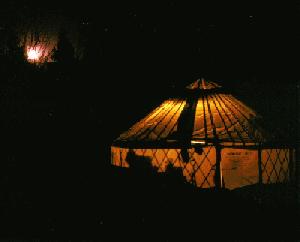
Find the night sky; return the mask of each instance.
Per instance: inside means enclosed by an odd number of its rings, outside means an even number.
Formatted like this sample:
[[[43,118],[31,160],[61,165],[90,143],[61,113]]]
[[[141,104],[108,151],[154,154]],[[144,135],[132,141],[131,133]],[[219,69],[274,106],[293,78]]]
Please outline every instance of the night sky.
[[[193,1],[189,4],[167,1],[160,4],[135,4],[125,3],[118,5],[113,3],[96,6],[92,4],[82,8],[81,4],[74,6],[75,12],[67,8],[66,12],[75,18],[79,16],[93,24],[92,28],[100,44],[100,51],[105,62],[109,62],[111,67],[124,75],[136,75],[140,76],[146,73],[151,73],[162,80],[177,82],[183,79],[190,79],[200,75],[218,79],[250,79],[256,76],[273,79],[290,79],[295,77],[296,59],[298,53],[297,44],[299,37],[299,21],[298,14],[300,5],[273,3],[268,5],[256,4],[251,1],[218,4],[214,3]]]
[[[290,202],[294,189],[270,195],[263,204],[255,198],[248,199],[247,191],[242,198],[235,194],[209,197],[187,193],[179,194],[176,189],[168,192],[159,183],[159,192],[143,193],[136,182],[132,189],[122,185],[124,178],[112,170],[110,163],[110,146],[113,140],[167,98],[174,96],[188,84],[202,77],[219,83],[263,116],[271,131],[280,131],[295,146],[298,132],[299,82],[300,1],[274,1],[266,3],[251,1],[194,1],[186,2],[164,1],[160,3],[124,1],[74,1],[69,3],[57,0],[45,2],[39,1],[12,0],[1,3],[0,12],[0,34],[14,30],[22,37],[23,32],[37,30],[55,39],[61,30],[65,31],[77,57],[71,66],[53,62],[38,67],[30,63],[2,58],[6,45],[0,35],[1,71],[0,111],[2,128],[5,144],[1,156],[0,179],[2,188],[0,203],[0,237],[53,236],[62,235],[90,237],[101,237],[103,232],[120,227],[142,231],[144,235],[157,235],[153,231],[156,224],[166,229],[160,239],[169,239],[168,230],[177,230],[176,226],[197,229],[202,226],[211,234],[215,232],[216,216],[222,216],[220,229],[249,234],[252,219],[258,221],[255,228],[261,233],[290,233],[294,232],[289,214],[294,214],[294,200]],[[193,215],[173,212],[179,205],[190,210],[200,203],[204,210],[194,211]],[[156,195],[162,199],[162,208],[156,204]],[[194,218],[208,218],[195,224],[191,222]],[[149,205],[156,207],[158,212],[150,213]],[[279,198],[279,205],[271,202]],[[280,217],[281,223],[275,222]],[[146,237],[138,237],[142,241]]]
[[[194,1],[188,4],[169,1],[157,4],[153,3],[117,3],[111,2],[95,3],[91,1],[63,4],[59,1],[54,1],[50,4],[41,4],[35,1],[10,1],[1,10],[9,21],[15,18],[15,13],[19,13],[18,18],[22,21],[31,19],[33,25],[39,25],[40,21],[33,21],[36,19],[45,18],[49,15],[61,18],[64,25],[68,29],[73,24],[83,37],[89,31],[89,38],[93,38],[95,42],[95,51],[98,55],[99,62],[103,61],[109,69],[125,77],[134,75],[139,76],[149,73],[156,77],[154,81],[158,79],[168,82],[178,82],[184,79],[188,82],[192,78],[203,76],[219,79],[250,79],[257,75],[265,79],[279,79],[283,78],[287,81],[296,78],[296,64],[295,60],[298,54],[297,43],[299,39],[299,6],[298,2],[264,4],[251,1],[226,3]],[[53,18],[49,18],[50,25],[59,24]]]

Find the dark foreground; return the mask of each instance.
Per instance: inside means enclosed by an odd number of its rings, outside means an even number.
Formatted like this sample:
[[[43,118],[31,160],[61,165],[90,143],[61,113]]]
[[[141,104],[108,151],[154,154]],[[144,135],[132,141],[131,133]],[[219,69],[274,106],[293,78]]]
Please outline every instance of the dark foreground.
[[[282,238],[295,237],[297,225],[296,188],[283,185],[277,185],[263,188],[251,187],[238,190],[221,192],[196,190],[173,179],[142,172],[123,171],[110,165],[110,144],[119,134],[152,110],[173,92],[170,83],[163,82],[164,76],[159,78],[151,76],[137,75],[130,84],[131,74],[115,83],[116,77],[97,73],[96,78],[87,79],[86,70],[73,74],[72,78],[60,77],[58,73],[32,69],[14,79],[14,70],[2,85],[0,108],[2,145],[0,155],[0,238],[92,238],[108,240],[134,238],[141,240],[166,241],[180,237],[185,241],[192,237],[205,241],[205,237],[212,239],[219,236],[226,237]],[[232,88],[242,96],[252,102],[252,106],[265,115],[268,126],[280,127],[290,134],[296,134],[294,127],[296,111],[294,84],[279,84],[282,82],[245,82],[244,86],[238,85],[239,89]],[[143,83],[138,81],[143,76]],[[194,80],[192,76],[187,81]]]
[[[100,131],[95,127],[87,127],[86,132],[75,132],[75,127],[59,125],[44,125],[38,124],[8,125],[4,133],[6,142],[2,148],[1,159],[5,161],[1,163],[1,214],[0,219],[1,237],[8,238],[96,238],[136,238],[142,241],[149,239],[157,241],[165,241],[176,238],[214,238],[214,236],[267,238],[280,237],[295,237],[297,229],[296,189],[290,186],[278,185],[263,187],[247,187],[239,190],[222,192],[197,190],[190,186],[182,184],[175,179],[149,173],[126,171],[110,166],[109,155],[109,144],[99,140]],[[105,131],[102,138],[105,141]]]

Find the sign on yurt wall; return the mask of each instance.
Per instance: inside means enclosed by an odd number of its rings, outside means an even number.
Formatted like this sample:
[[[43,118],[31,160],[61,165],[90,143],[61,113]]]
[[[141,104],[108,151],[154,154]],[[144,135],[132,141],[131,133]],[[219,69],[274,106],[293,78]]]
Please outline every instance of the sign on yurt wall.
[[[233,189],[239,187],[258,183],[258,155],[257,150],[236,149],[230,148],[224,148],[222,151],[222,156],[221,167],[223,179],[223,186],[229,189]]]

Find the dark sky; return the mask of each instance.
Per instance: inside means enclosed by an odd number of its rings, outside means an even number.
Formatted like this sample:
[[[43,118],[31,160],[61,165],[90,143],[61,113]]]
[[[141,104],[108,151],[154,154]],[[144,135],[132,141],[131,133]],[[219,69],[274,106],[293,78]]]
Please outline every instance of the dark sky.
[[[39,15],[51,14],[64,17],[77,26],[86,21],[90,26],[82,26],[88,28],[95,43],[95,50],[107,65],[107,68],[117,68],[122,72],[132,72],[132,67],[141,73],[150,73],[167,78],[173,75],[179,78],[193,78],[200,75],[220,79],[233,78],[238,79],[259,76],[278,79],[285,78],[290,80],[296,78],[297,59],[299,55],[298,49],[300,20],[299,15],[300,5],[297,1],[281,2],[273,1],[268,4],[254,1],[238,1],[218,3],[217,1],[195,1],[178,3],[174,1],[165,1],[161,3],[143,3],[104,1],[97,2],[87,1],[79,1],[69,2],[53,1],[45,3],[34,1],[10,1],[4,5],[2,12],[12,16],[18,12],[27,18]]]
[[[60,1],[56,0],[49,2],[17,0],[4,2],[0,11],[3,22],[9,25],[15,22],[20,23],[30,21],[38,27],[41,23],[40,19],[49,18],[48,22],[51,27],[61,24],[72,34],[73,42],[77,42],[79,47],[87,44],[91,46],[94,60],[84,76],[84,85],[89,87],[86,95],[90,96],[90,90],[95,91],[94,95],[98,97],[101,90],[107,90],[117,103],[125,99],[133,99],[129,104],[135,104],[137,100],[151,100],[163,98],[173,93],[169,88],[175,86],[180,88],[201,77],[223,82],[246,95],[253,101],[257,100],[257,108],[265,100],[277,100],[274,105],[275,111],[280,103],[295,103],[295,90],[293,96],[288,93],[296,88],[299,77],[298,67],[300,35],[300,1],[271,2],[251,1],[225,1],[221,2],[213,1],[165,1],[157,3],[151,2],[117,1]],[[254,94],[257,98],[253,99]]]
[[[251,1],[230,4],[226,3],[220,4],[216,2],[211,3],[196,1],[188,4],[183,2],[179,4],[172,1],[167,1],[162,4],[132,4],[124,3],[120,5],[115,3],[103,4],[98,7],[94,5],[84,6],[78,4],[75,12],[69,11],[70,15],[77,17],[89,16],[91,21],[95,23],[97,30],[98,37],[103,47],[103,54],[111,58],[114,63],[129,63],[148,72],[163,73],[167,76],[174,72],[182,78],[189,73],[196,75],[206,75],[217,78],[227,77],[241,78],[245,76],[250,77],[259,75],[277,77],[294,77],[297,64],[294,60],[298,58],[297,43],[299,39],[299,5],[291,3],[287,4],[272,3],[268,5],[256,4]]]

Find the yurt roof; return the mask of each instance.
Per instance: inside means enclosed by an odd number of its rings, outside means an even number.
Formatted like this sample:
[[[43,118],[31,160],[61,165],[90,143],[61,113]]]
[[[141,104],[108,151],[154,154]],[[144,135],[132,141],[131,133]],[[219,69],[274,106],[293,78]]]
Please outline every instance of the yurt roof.
[[[210,81],[206,81],[202,78],[203,79],[199,79],[187,86],[186,89],[193,90],[209,90],[221,88],[221,86],[214,82]]]
[[[127,131],[121,134],[119,138],[114,141],[114,145],[124,147],[147,148],[178,147],[198,145],[219,145],[231,147],[248,146],[257,146],[270,141],[270,136],[259,126],[260,118],[255,111],[230,94],[223,92],[221,86],[216,83],[200,79],[186,87],[191,92],[185,96],[187,97],[171,98],[165,101],[141,120],[134,125]]]

